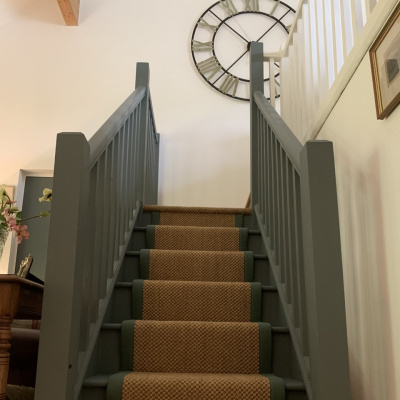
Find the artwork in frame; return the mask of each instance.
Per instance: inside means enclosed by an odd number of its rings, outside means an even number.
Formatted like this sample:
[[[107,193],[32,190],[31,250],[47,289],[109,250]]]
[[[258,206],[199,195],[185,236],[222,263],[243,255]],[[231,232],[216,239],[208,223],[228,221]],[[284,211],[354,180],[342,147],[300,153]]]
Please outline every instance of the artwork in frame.
[[[389,116],[391,112],[395,109],[400,102],[400,4],[398,4],[391,16],[372,45],[369,52],[371,65],[377,117],[379,119],[383,119]]]

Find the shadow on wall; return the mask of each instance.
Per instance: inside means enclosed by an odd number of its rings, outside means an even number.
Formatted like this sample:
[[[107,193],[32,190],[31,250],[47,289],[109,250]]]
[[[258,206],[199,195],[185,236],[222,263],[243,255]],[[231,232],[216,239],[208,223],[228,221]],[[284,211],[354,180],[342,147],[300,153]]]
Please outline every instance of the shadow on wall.
[[[395,387],[392,327],[390,316],[390,307],[388,295],[388,267],[385,255],[385,240],[383,222],[382,190],[379,182],[381,160],[375,151],[371,156],[366,168],[362,170],[354,167],[351,161],[342,153],[337,158],[337,177],[342,249],[345,288],[352,398],[366,400],[386,399],[396,400]]]

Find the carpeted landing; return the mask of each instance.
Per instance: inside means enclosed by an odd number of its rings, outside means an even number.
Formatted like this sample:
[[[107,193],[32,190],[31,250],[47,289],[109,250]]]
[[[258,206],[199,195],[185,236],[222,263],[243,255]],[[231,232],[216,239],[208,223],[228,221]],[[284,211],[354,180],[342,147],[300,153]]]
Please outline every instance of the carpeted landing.
[[[261,321],[261,283],[253,282],[254,274],[253,254],[247,250],[248,230],[242,226],[244,215],[249,215],[250,209],[223,209],[145,206],[144,211],[152,214],[152,224],[146,228],[146,249],[140,252],[140,279],[134,280],[132,287],[132,319],[122,322],[121,339],[121,372],[110,376],[107,391],[107,400],[208,400],[212,399],[225,400],[285,400],[284,382],[272,374],[272,344],[271,325]]]

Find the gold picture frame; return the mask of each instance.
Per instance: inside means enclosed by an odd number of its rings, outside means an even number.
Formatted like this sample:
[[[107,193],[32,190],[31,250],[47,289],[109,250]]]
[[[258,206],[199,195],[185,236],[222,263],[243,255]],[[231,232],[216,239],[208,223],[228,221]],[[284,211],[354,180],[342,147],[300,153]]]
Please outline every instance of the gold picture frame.
[[[394,11],[377,37],[371,47],[369,51],[374,92],[377,118],[381,120],[388,117],[400,102],[400,3],[395,7]]]
[[[30,253],[25,259],[23,259],[20,265],[19,272],[18,270],[17,276],[21,277],[22,278],[26,278],[32,265],[33,261],[33,257]]]

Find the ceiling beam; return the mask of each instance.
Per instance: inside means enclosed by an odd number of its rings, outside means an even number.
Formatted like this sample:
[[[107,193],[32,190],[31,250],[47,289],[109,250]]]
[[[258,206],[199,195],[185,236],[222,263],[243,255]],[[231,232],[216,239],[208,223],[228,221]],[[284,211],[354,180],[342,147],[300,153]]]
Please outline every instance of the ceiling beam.
[[[80,0],[57,0],[64,19],[67,26],[77,26],[78,24],[79,16]]]

